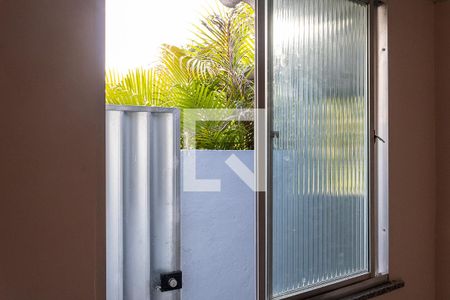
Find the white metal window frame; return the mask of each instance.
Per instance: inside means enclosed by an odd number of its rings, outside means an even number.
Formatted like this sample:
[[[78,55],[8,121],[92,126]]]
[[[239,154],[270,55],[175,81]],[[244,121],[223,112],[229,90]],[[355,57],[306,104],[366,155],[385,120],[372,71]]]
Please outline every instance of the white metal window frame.
[[[347,0],[366,2],[369,6],[370,26],[369,49],[370,65],[369,69],[370,107],[370,122],[368,135],[374,142],[370,150],[370,214],[370,270],[368,274],[336,282],[329,285],[312,289],[283,297],[281,299],[304,299],[313,297],[315,299],[334,299],[372,287],[388,281],[389,277],[389,164],[389,148],[388,73],[387,2],[376,0]],[[257,176],[258,192],[256,197],[257,209],[257,300],[272,300],[271,289],[271,193],[270,186],[271,172],[270,168],[271,162],[269,142],[270,115],[267,83],[268,79],[269,35],[270,30],[268,4],[270,0],[256,0],[256,106],[257,111],[255,137],[256,147],[255,164],[258,169]]]

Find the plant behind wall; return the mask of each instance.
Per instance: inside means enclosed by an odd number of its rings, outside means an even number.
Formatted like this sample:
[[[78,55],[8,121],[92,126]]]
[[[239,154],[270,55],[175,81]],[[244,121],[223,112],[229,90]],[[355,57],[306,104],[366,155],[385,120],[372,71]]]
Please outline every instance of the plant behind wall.
[[[199,24],[193,27],[196,38],[188,44],[182,47],[165,44],[161,46],[161,57],[156,67],[134,69],[123,75],[108,69],[106,76],[106,104],[125,105],[175,107],[182,109],[246,109],[253,108],[254,102],[255,33],[254,10],[248,3],[240,3],[232,8],[219,7],[201,18]],[[196,149],[238,150],[253,149],[253,123],[240,121],[202,121],[196,123]],[[182,148],[186,147],[182,140]]]

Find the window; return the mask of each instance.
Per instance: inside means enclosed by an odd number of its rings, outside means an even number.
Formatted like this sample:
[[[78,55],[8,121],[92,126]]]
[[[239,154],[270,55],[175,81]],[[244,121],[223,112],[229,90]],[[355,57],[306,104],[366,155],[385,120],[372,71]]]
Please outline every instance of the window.
[[[108,254],[108,300],[132,297],[144,298],[265,300],[302,299],[318,296],[322,299],[338,299],[388,280],[388,226],[387,217],[388,165],[386,7],[373,0],[201,0],[192,1],[171,0],[169,4],[152,6],[152,13],[159,21],[168,20],[162,35],[160,26],[141,26],[144,31],[132,35],[151,37],[141,59],[137,53],[131,55],[132,61],[118,54],[109,65],[114,68],[107,72],[108,182]],[[182,149],[179,155],[167,156],[162,137]],[[117,14],[132,6],[128,0],[110,0],[120,5]],[[205,8],[202,15],[190,14],[208,2],[215,3],[217,7]],[[170,279],[182,282],[171,295],[167,287]],[[171,21],[171,7],[184,8],[176,14],[177,23]],[[169,209],[167,218],[159,218],[158,209]],[[131,14],[131,20],[148,22],[150,18],[135,18],[140,14]],[[129,21],[120,17],[109,21],[118,32],[117,20]],[[197,288],[207,281],[220,283],[206,288]],[[148,1],[135,0],[135,5],[154,5]],[[170,120],[157,115],[174,112]],[[147,55],[160,51],[160,59]],[[187,27],[186,20],[194,20],[193,27]],[[193,41],[185,33],[192,29]],[[162,256],[171,258],[160,265]],[[179,121],[177,111],[167,106],[181,109]],[[129,11],[146,11],[135,7]],[[175,130],[179,126],[182,139]]]
[[[266,101],[259,105],[267,108],[267,189],[264,209],[259,209],[260,232],[265,231],[265,235],[260,237],[260,263],[260,299],[302,299],[356,283],[385,280],[387,272],[387,147],[385,140],[387,133],[386,95],[381,89],[388,88],[383,78],[386,50],[379,19],[385,22],[385,8],[378,9],[372,1],[340,0],[269,0],[259,4],[259,46],[265,38],[266,54],[266,68],[259,67],[259,98],[264,97]],[[376,132],[383,132],[383,139],[376,139]]]

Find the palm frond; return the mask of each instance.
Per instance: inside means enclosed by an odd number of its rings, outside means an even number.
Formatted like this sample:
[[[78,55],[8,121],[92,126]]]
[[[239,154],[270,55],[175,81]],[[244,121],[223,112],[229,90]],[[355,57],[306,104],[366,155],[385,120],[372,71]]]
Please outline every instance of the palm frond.
[[[251,6],[242,2],[232,9],[219,8],[212,11],[200,20],[199,25],[194,26],[195,39],[183,48],[165,44],[161,45],[161,57],[158,65],[148,69],[134,69],[123,75],[116,71],[110,69],[106,74],[106,102],[110,104],[179,107],[183,110],[192,109],[252,108],[254,99],[254,65],[255,47],[254,12]],[[228,121],[215,122],[205,121],[196,123],[196,148],[201,149],[253,149],[253,126],[251,122]]]

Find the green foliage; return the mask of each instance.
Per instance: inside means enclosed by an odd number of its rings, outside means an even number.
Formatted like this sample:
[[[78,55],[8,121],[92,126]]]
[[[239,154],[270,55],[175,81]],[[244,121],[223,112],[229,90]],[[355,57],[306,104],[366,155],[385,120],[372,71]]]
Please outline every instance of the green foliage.
[[[183,110],[188,109],[244,109],[253,108],[254,98],[254,58],[255,48],[254,11],[248,4],[242,3],[231,9],[222,8],[211,12],[200,20],[200,25],[194,26],[195,40],[182,48],[166,44],[161,46],[161,57],[158,65],[149,69],[138,69],[130,71],[126,75],[121,75],[112,70],[107,70],[106,81],[106,104],[177,107]],[[232,150],[253,149],[253,126],[252,122],[230,121],[205,121],[196,123],[196,149],[227,149]]]

